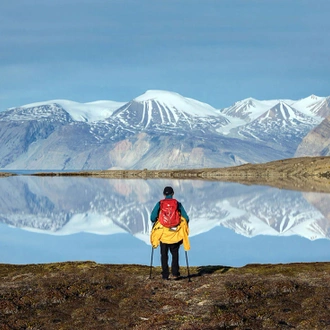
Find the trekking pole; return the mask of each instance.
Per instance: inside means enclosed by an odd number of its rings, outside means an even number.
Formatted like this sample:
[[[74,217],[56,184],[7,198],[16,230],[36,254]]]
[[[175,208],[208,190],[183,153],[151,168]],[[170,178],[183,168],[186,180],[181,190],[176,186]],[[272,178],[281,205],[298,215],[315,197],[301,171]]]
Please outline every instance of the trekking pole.
[[[150,270],[150,274],[149,278],[150,280],[152,275],[152,271],[153,257],[154,249],[152,245],[151,257]]]
[[[191,282],[190,274],[188,260],[188,255],[186,250],[185,252],[186,260],[188,275],[188,280],[189,278],[188,282]]]

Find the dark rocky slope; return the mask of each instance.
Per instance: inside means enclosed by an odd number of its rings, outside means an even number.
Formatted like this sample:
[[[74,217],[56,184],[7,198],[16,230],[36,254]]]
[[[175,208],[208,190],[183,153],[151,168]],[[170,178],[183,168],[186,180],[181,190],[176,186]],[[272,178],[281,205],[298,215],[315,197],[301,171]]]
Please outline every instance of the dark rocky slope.
[[[317,126],[313,129],[305,136],[300,144],[297,149],[295,155],[296,157],[311,156],[330,156],[330,116],[328,116]]]

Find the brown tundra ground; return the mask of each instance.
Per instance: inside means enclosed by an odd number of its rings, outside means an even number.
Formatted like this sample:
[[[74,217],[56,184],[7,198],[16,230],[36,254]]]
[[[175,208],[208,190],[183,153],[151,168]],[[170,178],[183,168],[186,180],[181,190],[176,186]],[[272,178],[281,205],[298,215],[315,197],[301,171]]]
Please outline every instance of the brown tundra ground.
[[[182,279],[165,281],[161,279],[160,268],[154,267],[150,278],[150,267],[141,265],[120,265],[98,264],[91,262],[66,262],[64,263],[29,265],[0,265],[0,329],[124,329],[136,329],[147,330],[162,329],[185,330],[208,329],[330,329],[330,263],[311,263],[264,265],[249,265],[239,268],[232,268],[224,266],[211,266],[191,267],[189,280],[186,273]]]
[[[330,329],[330,262],[265,265],[258,264],[235,268],[224,266],[210,266],[190,267],[189,277],[183,266],[183,279],[177,280],[162,281],[159,268],[140,265],[120,265],[100,264],[88,261],[46,264],[16,265],[0,264],[0,329],[139,329],[143,330],[160,329],[186,330],[207,329],[303,329]],[[255,165],[249,164],[229,168],[185,170],[98,171],[67,173],[41,173],[37,175],[79,175],[109,178],[172,178],[229,181],[247,184],[262,184],[281,188],[307,191],[330,192],[330,157],[305,157]]]

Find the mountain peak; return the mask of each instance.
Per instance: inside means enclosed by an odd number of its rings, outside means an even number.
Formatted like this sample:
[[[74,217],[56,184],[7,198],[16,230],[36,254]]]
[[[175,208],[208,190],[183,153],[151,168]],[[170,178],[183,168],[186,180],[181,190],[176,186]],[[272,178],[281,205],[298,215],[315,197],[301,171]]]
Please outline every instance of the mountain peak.
[[[295,110],[290,106],[281,100],[280,102],[273,107],[262,116],[267,117],[275,117],[279,118],[283,120],[288,120],[295,117],[297,111]]]
[[[248,122],[253,120],[257,118],[268,110],[279,102],[274,100],[262,101],[258,100],[250,97],[236,102],[231,106],[227,108],[221,110],[221,113],[234,117],[242,119]]]
[[[42,109],[46,109],[52,107],[57,107],[62,109],[66,111],[71,117],[74,121],[93,122],[103,120],[108,117],[117,109],[122,106],[126,102],[119,102],[102,100],[98,101],[85,103],[81,103],[69,100],[61,99],[55,99],[57,100],[52,100],[27,104],[20,107],[22,110],[29,111],[35,108]]]
[[[299,100],[291,104],[294,108],[308,115],[323,117],[323,118],[327,117],[330,113],[329,105],[327,103],[327,99],[328,98],[324,97],[317,96],[313,94],[308,97]]]
[[[176,100],[184,97],[175,92],[160,90],[147,90],[145,93],[133,99],[137,102],[142,102],[150,100],[156,100],[164,102],[167,102],[171,100]]]
[[[318,100],[319,98],[319,97],[313,94],[308,97],[311,99]]]
[[[219,111],[214,108],[210,105],[190,98],[185,97],[175,92],[166,91],[160,90],[148,90],[143,94],[134,99],[133,98],[133,102],[142,103],[152,107],[159,108],[165,108],[169,111],[173,111],[177,113],[185,113],[194,116],[199,116],[203,117],[208,116],[219,116]],[[177,117],[177,114],[174,116]]]

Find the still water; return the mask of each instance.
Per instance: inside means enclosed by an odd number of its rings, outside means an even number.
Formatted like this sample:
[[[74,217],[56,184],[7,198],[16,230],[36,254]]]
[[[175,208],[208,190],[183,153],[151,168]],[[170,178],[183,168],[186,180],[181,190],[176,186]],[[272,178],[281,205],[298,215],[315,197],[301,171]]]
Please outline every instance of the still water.
[[[189,265],[217,265],[240,266],[250,263],[277,263],[323,261],[330,261],[330,194],[282,190],[265,186],[249,186],[233,183],[178,180],[122,180],[75,177],[48,177],[17,176],[0,179],[0,263],[18,264],[86,260],[91,260],[101,263],[123,263],[150,264],[151,248],[149,237],[151,226],[149,215],[156,202],[161,199],[164,186],[170,185],[174,188],[175,196],[184,206],[190,218],[190,237],[191,249],[188,253]],[[153,265],[159,265],[159,247],[154,254]],[[181,263],[185,264],[185,257],[181,248]]]

